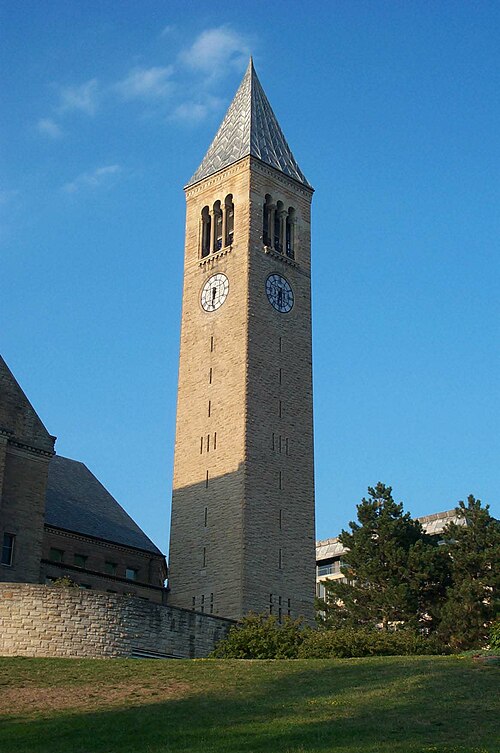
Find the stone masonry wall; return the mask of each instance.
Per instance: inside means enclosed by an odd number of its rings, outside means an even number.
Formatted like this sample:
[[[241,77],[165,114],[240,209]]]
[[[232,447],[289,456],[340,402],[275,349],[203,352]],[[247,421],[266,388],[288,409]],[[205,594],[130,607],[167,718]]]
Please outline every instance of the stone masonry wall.
[[[0,656],[101,658],[141,656],[183,658],[205,658],[212,650],[216,642],[225,636],[233,622],[213,616],[153,603],[138,598],[81,589],[49,587],[41,585],[0,583]]]

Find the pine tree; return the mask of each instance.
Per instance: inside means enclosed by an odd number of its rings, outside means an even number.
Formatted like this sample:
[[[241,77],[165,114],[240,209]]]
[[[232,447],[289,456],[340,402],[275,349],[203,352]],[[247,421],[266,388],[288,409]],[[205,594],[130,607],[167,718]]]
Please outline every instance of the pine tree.
[[[432,630],[439,618],[440,608],[449,579],[449,565],[447,556],[423,530],[419,522],[411,518],[410,513],[404,513],[402,503],[396,503],[392,496],[392,488],[379,482],[374,488],[368,487],[369,498],[363,498],[357,508],[358,522],[350,522],[351,533],[343,530],[339,538],[348,551],[343,556],[343,581],[331,581],[326,585],[327,593],[326,600],[319,605],[325,626],[378,626],[387,629],[400,626]]]
[[[500,522],[490,515],[488,505],[483,507],[480,500],[470,494],[466,503],[460,501],[456,511],[458,522],[449,524],[443,534],[448,543],[447,548],[450,555],[452,582],[448,589],[440,631],[441,635],[456,649],[478,648],[486,644],[490,625],[499,614],[500,600],[499,596],[500,578]]]

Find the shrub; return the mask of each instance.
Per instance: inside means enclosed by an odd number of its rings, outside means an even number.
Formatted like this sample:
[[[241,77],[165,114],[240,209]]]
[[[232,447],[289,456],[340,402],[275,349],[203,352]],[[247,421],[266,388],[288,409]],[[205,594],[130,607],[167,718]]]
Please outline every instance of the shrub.
[[[372,629],[352,628],[341,628],[333,630],[310,631],[305,636],[299,648],[298,657],[303,658],[342,658],[389,655],[422,655],[447,653],[448,649],[436,639],[423,636],[408,630],[389,631]]]
[[[500,651],[500,619],[496,619],[492,624],[490,628],[489,635],[489,644],[491,649],[496,651]]]
[[[212,658],[261,659],[297,659],[299,648],[307,631],[303,627],[301,620],[293,620],[286,616],[281,625],[275,616],[249,614],[237,625],[231,628],[226,638],[219,641],[211,655]]]

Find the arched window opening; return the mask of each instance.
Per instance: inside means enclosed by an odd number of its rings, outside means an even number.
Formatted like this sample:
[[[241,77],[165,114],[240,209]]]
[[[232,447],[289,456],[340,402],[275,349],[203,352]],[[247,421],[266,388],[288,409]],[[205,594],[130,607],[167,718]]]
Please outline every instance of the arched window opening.
[[[274,218],[274,248],[281,253],[283,253],[283,248],[285,232],[284,226],[286,213],[284,209],[283,202],[277,201],[276,210]]]
[[[265,197],[265,202],[263,208],[263,244],[266,246],[271,246],[272,244],[271,240],[272,220],[272,197],[267,193]]]
[[[202,243],[201,256],[204,257],[208,256],[210,253],[211,222],[211,218],[208,205],[203,208],[201,215],[202,217]]]
[[[234,208],[233,197],[230,193],[225,200],[225,221],[224,244],[225,246],[232,245],[234,238]]]
[[[222,234],[223,219],[220,201],[216,201],[213,208],[214,220],[214,246],[213,250],[216,251],[220,250],[222,247]]]
[[[286,219],[286,232],[285,253],[289,258],[294,259],[295,257],[295,211],[293,207],[289,207],[288,212]]]

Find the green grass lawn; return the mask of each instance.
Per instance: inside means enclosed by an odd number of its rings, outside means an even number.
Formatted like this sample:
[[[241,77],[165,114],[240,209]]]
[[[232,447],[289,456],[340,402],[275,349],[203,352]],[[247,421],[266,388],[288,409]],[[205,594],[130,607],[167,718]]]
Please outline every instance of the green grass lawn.
[[[498,753],[500,746],[498,731],[498,669],[495,665],[459,657],[375,657],[366,659],[271,661],[203,660],[183,661],[24,659],[0,659],[0,752],[7,753],[331,753]]]

